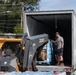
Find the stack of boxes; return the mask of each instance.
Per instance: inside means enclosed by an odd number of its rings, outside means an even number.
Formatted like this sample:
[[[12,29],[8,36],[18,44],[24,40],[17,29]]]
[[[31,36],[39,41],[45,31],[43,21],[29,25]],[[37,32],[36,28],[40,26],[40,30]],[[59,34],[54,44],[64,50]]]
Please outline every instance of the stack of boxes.
[[[51,41],[49,40],[48,39],[47,50],[47,62],[45,63],[50,64],[52,63],[53,51],[53,46]]]
[[[43,61],[39,61],[36,63],[40,64],[44,64],[42,63],[50,65],[52,62],[53,50],[53,46],[51,41],[49,39],[48,42],[43,48],[40,55],[41,55],[41,57]]]

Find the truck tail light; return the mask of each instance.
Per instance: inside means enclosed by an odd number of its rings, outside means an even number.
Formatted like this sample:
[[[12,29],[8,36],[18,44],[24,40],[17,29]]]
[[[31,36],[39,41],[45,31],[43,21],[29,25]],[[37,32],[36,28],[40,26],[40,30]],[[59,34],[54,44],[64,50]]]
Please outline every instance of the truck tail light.
[[[72,68],[65,68],[65,71],[68,72],[72,72]]]

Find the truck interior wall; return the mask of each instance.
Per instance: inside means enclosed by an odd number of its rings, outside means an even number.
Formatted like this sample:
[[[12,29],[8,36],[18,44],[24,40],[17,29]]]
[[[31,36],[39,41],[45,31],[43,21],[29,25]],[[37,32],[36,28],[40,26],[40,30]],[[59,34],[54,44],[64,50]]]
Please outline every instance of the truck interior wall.
[[[34,18],[28,17],[27,16],[27,21],[29,32],[30,36],[37,35],[37,34],[46,33],[45,30],[46,30],[46,26],[45,28],[46,25],[44,27],[44,24],[33,19]]]
[[[72,40],[71,42],[72,38],[71,35],[72,37],[72,19],[70,18],[72,18],[71,14],[60,14],[58,15],[45,15],[47,16],[41,15],[37,15],[27,16],[27,21],[29,32],[31,36],[34,35],[45,33],[47,33],[49,35],[50,41],[51,39],[55,40],[55,33],[58,32],[59,32],[64,39],[65,44],[64,49],[64,62],[66,66],[71,66],[72,62],[71,63],[72,59]]]

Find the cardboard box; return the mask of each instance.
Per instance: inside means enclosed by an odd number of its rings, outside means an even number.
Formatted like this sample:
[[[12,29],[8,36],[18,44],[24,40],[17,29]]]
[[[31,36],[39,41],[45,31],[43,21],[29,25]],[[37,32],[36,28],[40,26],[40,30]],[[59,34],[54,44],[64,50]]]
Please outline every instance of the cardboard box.
[[[42,50],[40,54],[40,56],[42,60],[46,60],[46,50]]]

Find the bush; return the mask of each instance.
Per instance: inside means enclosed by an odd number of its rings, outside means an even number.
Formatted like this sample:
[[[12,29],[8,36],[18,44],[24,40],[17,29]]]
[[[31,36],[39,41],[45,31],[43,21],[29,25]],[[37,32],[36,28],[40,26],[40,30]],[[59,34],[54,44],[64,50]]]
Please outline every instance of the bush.
[[[23,28],[21,28],[20,24],[17,24],[14,28],[14,33],[23,33]]]

